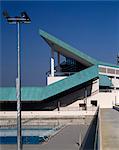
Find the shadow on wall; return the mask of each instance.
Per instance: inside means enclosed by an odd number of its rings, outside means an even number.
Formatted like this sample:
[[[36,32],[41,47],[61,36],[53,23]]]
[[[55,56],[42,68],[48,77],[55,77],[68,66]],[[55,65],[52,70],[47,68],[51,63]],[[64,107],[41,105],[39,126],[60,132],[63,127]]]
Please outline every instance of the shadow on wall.
[[[97,122],[98,116],[98,112],[95,117],[94,115],[94,119],[92,121],[86,134],[80,148],[78,149],[81,150],[93,150],[94,148],[95,137]]]

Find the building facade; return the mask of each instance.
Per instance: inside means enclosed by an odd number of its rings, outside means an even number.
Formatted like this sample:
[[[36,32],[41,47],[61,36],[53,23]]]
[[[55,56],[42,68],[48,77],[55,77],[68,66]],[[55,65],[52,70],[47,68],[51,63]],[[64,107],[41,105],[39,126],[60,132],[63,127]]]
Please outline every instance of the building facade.
[[[47,74],[47,87],[22,87],[21,93],[22,97],[22,110],[59,110],[57,111],[64,110],[91,110],[99,105],[102,108],[111,108],[115,105],[119,105],[119,66],[106,63],[97,60],[72,47],[64,42],[49,34],[42,30],[39,31],[41,36],[46,42],[49,46],[51,55],[50,62],[50,68]],[[1,110],[16,110],[16,87],[0,87],[0,100]]]

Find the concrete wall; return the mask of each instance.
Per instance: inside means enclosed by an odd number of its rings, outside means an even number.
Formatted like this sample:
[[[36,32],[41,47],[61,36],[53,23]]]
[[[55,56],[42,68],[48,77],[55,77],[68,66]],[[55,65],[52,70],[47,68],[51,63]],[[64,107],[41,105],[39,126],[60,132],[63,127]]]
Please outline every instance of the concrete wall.
[[[91,100],[97,100],[97,105],[101,107],[99,108],[112,108],[114,104],[115,106],[115,102],[117,105],[119,102],[119,93],[117,92],[116,94],[113,90],[113,92],[102,92],[96,93],[96,94],[91,96],[87,98],[87,107],[91,107],[92,105],[91,104]]]
[[[63,111],[57,112],[59,111],[22,111],[22,119],[24,118],[28,119],[26,118],[35,118],[33,119],[40,118],[48,118],[48,119],[52,118],[56,119],[54,118],[73,118],[78,117],[80,118],[82,116],[90,116],[95,115],[97,110],[96,109],[92,111]],[[6,118],[6,119],[9,118],[17,118],[17,112],[15,111],[1,111],[0,114],[0,118],[3,118],[1,119]]]
[[[99,102],[100,108],[112,108],[115,100],[115,96],[114,93],[108,93],[110,92],[105,93],[101,92],[103,93],[99,93]]]

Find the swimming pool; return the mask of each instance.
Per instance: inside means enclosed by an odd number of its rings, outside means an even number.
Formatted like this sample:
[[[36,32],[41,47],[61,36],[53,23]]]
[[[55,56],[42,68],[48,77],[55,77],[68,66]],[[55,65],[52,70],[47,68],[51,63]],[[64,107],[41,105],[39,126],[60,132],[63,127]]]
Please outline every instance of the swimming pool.
[[[22,143],[25,144],[41,144],[43,142],[47,141],[49,137],[56,133],[61,127],[60,125],[60,127],[56,127],[52,128],[50,127],[48,128],[44,127],[40,128],[42,127],[38,128],[39,127],[35,128],[22,128]],[[16,144],[17,142],[17,128],[0,128],[0,144]]]

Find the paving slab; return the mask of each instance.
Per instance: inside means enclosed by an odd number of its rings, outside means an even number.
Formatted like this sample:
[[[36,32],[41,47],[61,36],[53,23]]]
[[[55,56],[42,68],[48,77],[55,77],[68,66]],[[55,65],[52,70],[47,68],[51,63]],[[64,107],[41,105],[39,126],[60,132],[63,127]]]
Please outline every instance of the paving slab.
[[[102,150],[119,150],[119,112],[113,109],[101,109],[101,127],[102,143]]]

